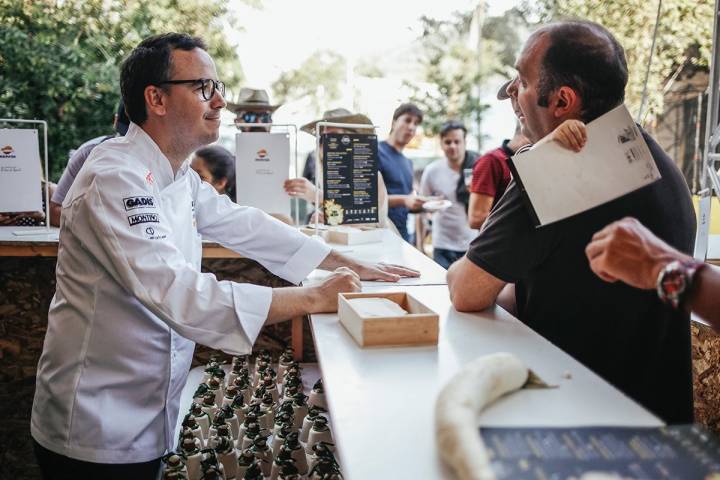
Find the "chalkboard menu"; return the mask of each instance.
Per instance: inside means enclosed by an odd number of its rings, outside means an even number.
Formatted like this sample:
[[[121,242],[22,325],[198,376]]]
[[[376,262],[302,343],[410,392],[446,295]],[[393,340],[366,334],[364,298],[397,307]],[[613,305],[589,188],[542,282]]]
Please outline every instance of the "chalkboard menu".
[[[616,427],[546,428],[481,428],[480,432],[491,459],[492,468],[498,480],[507,479],[519,480],[532,479],[580,479],[584,474],[599,472],[615,475],[619,478],[646,479],[720,479],[720,442],[715,435],[696,425],[675,425],[656,428]]]
[[[378,211],[378,154],[377,135],[370,134],[330,133],[321,135],[323,162],[323,209],[326,224],[331,225],[369,223],[379,222]]]

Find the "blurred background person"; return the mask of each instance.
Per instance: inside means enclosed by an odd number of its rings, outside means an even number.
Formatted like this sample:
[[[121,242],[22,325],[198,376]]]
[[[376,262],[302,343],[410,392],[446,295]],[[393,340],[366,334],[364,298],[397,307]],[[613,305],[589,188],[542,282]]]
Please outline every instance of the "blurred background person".
[[[420,195],[428,197],[436,197],[445,199],[451,202],[450,206],[434,213],[432,217],[432,235],[433,259],[446,269],[453,263],[464,255],[476,232],[468,226],[468,218],[466,212],[466,207],[458,198],[458,189],[460,184],[464,187],[463,169],[464,165],[472,165],[477,154],[466,150],[466,139],[467,129],[463,123],[456,121],[449,121],[442,125],[440,132],[440,142],[445,158],[436,160],[427,166],[423,172],[420,185]]]
[[[509,160],[520,147],[530,143],[520,132],[518,127],[512,139],[505,139],[501,146],[482,155],[474,164],[471,183],[469,188],[470,194],[468,209],[468,219],[470,228],[480,229],[494,206],[496,205],[504,193],[511,179]]]
[[[236,202],[235,187],[236,189],[235,168],[235,157],[230,151],[219,145],[212,145],[198,149],[195,153],[190,166],[196,171],[202,180],[213,186],[218,193],[227,195],[234,202]]]
[[[403,239],[414,245],[414,239],[409,235],[407,227],[408,213],[421,212],[422,204],[428,199],[418,196],[414,191],[412,161],[401,152],[410,143],[423,119],[423,112],[415,105],[411,103],[403,103],[395,110],[393,116],[391,130],[387,139],[378,143],[379,163],[379,169],[382,174],[388,192],[389,218],[395,226]]]
[[[271,105],[268,93],[263,89],[242,88],[238,96],[237,102],[227,102],[227,109],[236,114],[234,121],[240,130],[244,132],[270,132],[270,126],[238,126],[242,124],[267,124],[272,123],[272,113],[282,105]]]
[[[475,229],[480,229],[485,221],[494,205],[496,205],[504,193],[511,179],[511,174],[508,161],[520,147],[531,143],[520,131],[520,126],[518,122],[512,139],[505,139],[501,146],[482,155],[476,162],[473,169],[468,210],[469,227]],[[511,79],[501,86],[497,94],[498,100],[504,100],[510,98],[506,91]],[[511,98],[512,109],[518,111],[516,100]]]
[[[114,133],[93,138],[85,142],[75,150],[71,150],[68,162],[54,191],[51,195],[50,208],[50,224],[54,226],[59,226],[61,214],[61,206],[63,201],[81,168],[94,148],[98,145],[107,140],[119,136],[124,136],[129,128],[130,121],[126,114],[122,98],[119,103],[112,122]]]

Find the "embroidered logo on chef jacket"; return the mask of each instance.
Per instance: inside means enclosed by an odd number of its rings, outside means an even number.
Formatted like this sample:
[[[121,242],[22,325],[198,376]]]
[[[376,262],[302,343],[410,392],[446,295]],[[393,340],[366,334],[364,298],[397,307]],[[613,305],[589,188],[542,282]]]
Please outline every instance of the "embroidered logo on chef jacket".
[[[159,240],[167,238],[167,236],[168,235],[157,232],[156,231],[153,227],[150,226],[145,228],[144,232],[147,239],[155,240]]]
[[[150,213],[145,214],[140,214],[132,215],[128,216],[128,221],[130,226],[146,223],[159,223],[159,214]]]
[[[128,211],[139,208],[155,208],[155,204],[153,196],[136,196],[134,197],[127,197],[123,198],[124,207],[126,211]]]
[[[151,171],[148,171],[145,177],[146,182],[150,185],[153,185],[154,181],[154,179],[153,175]]]

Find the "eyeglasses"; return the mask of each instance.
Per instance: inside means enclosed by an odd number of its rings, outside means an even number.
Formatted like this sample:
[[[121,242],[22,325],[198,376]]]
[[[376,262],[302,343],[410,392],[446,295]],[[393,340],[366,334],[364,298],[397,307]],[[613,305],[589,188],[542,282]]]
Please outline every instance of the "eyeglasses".
[[[206,101],[210,101],[213,97],[216,91],[220,93],[221,96],[225,97],[225,86],[224,82],[211,79],[190,79],[188,80],[169,80],[158,83],[161,84],[201,84],[201,88],[203,99]]]
[[[272,123],[272,114],[269,112],[242,112],[238,114],[236,119],[236,123]]]

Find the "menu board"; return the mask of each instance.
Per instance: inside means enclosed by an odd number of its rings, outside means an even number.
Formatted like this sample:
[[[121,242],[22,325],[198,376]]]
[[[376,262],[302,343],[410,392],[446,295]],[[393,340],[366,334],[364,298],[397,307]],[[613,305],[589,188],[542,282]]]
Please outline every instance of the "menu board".
[[[370,223],[379,222],[378,209],[378,154],[377,135],[370,134],[330,133],[321,135],[323,159],[323,190],[324,194],[323,205],[325,224],[332,225]]]
[[[676,425],[656,428],[620,427],[540,428],[481,428],[480,432],[490,457],[492,468],[498,480],[507,479],[519,480],[532,479],[581,479],[585,474],[602,472],[620,478],[645,479],[720,479],[720,442],[716,436],[698,425]]]

